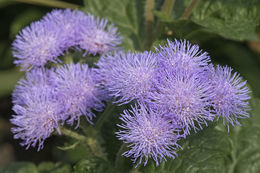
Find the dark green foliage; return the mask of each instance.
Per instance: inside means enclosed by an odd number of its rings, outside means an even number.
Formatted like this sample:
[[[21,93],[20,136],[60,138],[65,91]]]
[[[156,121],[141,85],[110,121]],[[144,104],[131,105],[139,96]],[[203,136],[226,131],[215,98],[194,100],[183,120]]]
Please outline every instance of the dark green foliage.
[[[107,162],[100,158],[92,158],[84,160],[83,160],[77,163],[74,167],[74,173],[118,173],[115,169],[110,166]]]
[[[38,165],[38,173],[70,173],[71,171],[71,166],[67,164],[63,164],[58,162],[58,163],[47,162],[43,162]]]
[[[259,24],[260,20],[260,1],[256,0],[249,1],[247,0],[201,0],[197,5],[193,12],[191,20],[200,25],[204,27],[208,30],[212,32],[216,33],[226,38],[230,39],[243,41],[244,40],[257,40],[257,36],[255,32],[256,28]]]
[[[37,168],[33,163],[27,162],[18,162],[16,163],[10,164],[9,166],[2,168],[0,168],[0,172],[3,173],[38,173]]]

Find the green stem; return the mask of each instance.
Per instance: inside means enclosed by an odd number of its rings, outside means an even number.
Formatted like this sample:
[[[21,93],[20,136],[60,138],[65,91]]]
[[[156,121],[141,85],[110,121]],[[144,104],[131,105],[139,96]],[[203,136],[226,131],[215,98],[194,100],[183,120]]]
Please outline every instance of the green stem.
[[[88,145],[94,155],[102,158],[105,160],[107,160],[107,158],[102,149],[99,143],[96,138],[92,137],[88,137],[87,140]]]
[[[110,114],[116,106],[117,105],[113,104],[109,103],[106,108],[105,110],[100,117],[97,122],[95,128],[96,126],[96,131],[100,131],[104,123],[108,118]]]
[[[233,141],[229,140],[231,141],[232,149],[231,153],[232,163],[228,170],[228,173],[234,173],[234,172],[237,162],[236,158],[236,154],[234,150],[234,145]]]
[[[164,4],[163,4],[161,12],[162,11],[163,12],[168,16],[170,16],[171,13],[174,5],[175,4],[175,0],[165,0]]]
[[[155,2],[153,1],[155,0],[146,0],[146,38],[145,49],[148,50],[149,50],[152,44],[153,38],[153,32],[152,27],[153,29],[154,16],[153,11]]]
[[[86,137],[75,132],[70,130],[63,127],[60,127],[60,130],[62,134],[75,139],[82,141],[87,140],[87,138]]]
[[[86,137],[75,132],[70,130],[63,127],[60,127],[60,130],[62,134],[72,138],[76,139],[80,141],[84,141],[86,142],[89,149],[92,155],[101,157],[106,160],[106,157],[102,151],[101,147],[98,142],[96,138],[95,139],[96,135],[95,133],[91,133],[89,134],[93,136]]]
[[[175,3],[175,0],[165,0],[161,10],[161,12],[165,13],[168,16],[170,16],[171,13]],[[161,32],[164,27],[164,23],[160,21],[159,20],[156,26],[156,32],[155,37],[158,38],[160,36]]]
[[[186,8],[184,12],[180,18],[181,19],[186,19],[192,14],[193,10],[198,2],[200,1],[198,0],[192,0],[192,1],[188,7]]]
[[[30,4],[39,5],[52,7],[61,8],[68,8],[75,9],[81,7],[78,5],[66,2],[64,2],[56,0],[16,0],[16,2],[18,2]]]
[[[230,155],[231,153],[232,162],[231,166],[230,166],[228,171],[226,172],[230,173],[234,173],[235,171],[235,169],[237,165],[237,146],[236,146],[238,138],[238,135],[241,129],[242,128],[235,128],[233,132],[233,140],[232,140],[229,138],[231,145],[232,149]]]

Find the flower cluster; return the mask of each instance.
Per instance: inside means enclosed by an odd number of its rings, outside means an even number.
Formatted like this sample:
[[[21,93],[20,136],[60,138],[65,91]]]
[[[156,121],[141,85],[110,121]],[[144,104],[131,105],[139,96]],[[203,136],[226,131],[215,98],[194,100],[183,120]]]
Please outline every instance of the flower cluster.
[[[117,28],[112,25],[114,24],[108,25],[108,20],[96,18],[90,14],[86,15],[82,12],[75,10],[65,9],[67,10],[54,10],[46,15],[39,21],[34,22],[29,26],[25,28],[17,35],[15,40],[13,43],[13,55],[17,58],[14,63],[21,66],[24,71],[33,67],[43,67],[48,62],[52,62],[56,63],[61,61],[57,58],[62,55],[71,48],[77,49],[81,48],[86,52],[94,55],[98,54],[102,54],[117,49],[116,47],[121,43],[121,38],[117,32]]]
[[[239,124],[238,119],[248,117],[247,111],[249,108],[249,89],[238,73],[231,74],[231,68],[218,66],[215,69],[207,53],[201,51],[197,45],[192,45],[187,41],[176,41],[168,41],[168,45],[157,47],[155,53],[148,52],[138,53],[123,53],[121,52],[102,56],[97,64],[99,68],[96,70],[103,88],[115,103],[125,104],[133,101],[137,105],[124,112],[121,116],[122,124],[117,125],[123,129],[116,133],[119,139],[128,144],[129,150],[123,154],[128,157],[132,157],[134,162],[138,162],[138,166],[144,159],[144,165],[146,165],[148,159],[152,158],[157,164],[167,156],[173,158],[177,155],[175,151],[178,147],[177,141],[182,138],[186,138],[192,131],[196,132],[209,124],[207,123],[222,116],[224,124],[231,125]]]
[[[193,45],[186,41],[169,41],[166,45],[157,47],[154,52],[149,51],[141,52],[130,52],[116,51],[121,39],[115,27],[107,21],[79,11],[66,10],[55,10],[43,17],[43,19],[32,24],[20,32],[13,44],[15,63],[28,70],[25,78],[20,80],[13,93],[14,114],[11,122],[16,126],[12,128],[14,138],[23,140],[21,145],[29,147],[38,145],[38,150],[42,149],[44,141],[55,129],[60,133],[60,126],[66,124],[79,126],[81,116],[83,116],[91,123],[95,115],[93,111],[102,111],[105,106],[104,101],[110,101],[119,105],[134,103],[129,110],[124,110],[120,117],[122,123],[117,125],[120,129],[115,135],[126,144],[128,149],[122,154],[127,157],[131,157],[134,163],[146,165],[149,159],[153,159],[157,166],[163,160],[177,157],[177,150],[182,148],[178,145],[179,140],[184,139],[193,132],[197,132],[207,126],[209,121],[222,119],[229,131],[229,125],[240,125],[239,119],[248,117],[250,93],[245,81],[236,72],[232,74],[232,68],[219,66],[214,67],[208,54],[199,49],[198,45]],[[62,62],[58,58],[71,48],[78,50],[84,50],[85,54],[102,55],[93,68],[84,63],[72,63],[46,67],[46,62]]]
[[[71,125],[76,121],[78,122],[76,126],[77,128],[79,124],[79,120],[82,115],[91,123],[92,118],[96,116],[91,110],[102,111],[104,106],[102,102],[103,92],[97,88],[97,84],[94,79],[94,74],[92,69],[85,64],[72,64],[61,66],[56,69],[52,69],[36,68],[26,73],[26,78],[19,81],[13,93],[13,104],[14,102],[13,111],[16,113],[11,120],[12,123],[17,126],[12,128],[13,133],[15,133],[15,138],[19,138],[23,140],[22,145],[27,145],[27,148],[31,146],[35,147],[38,143],[38,150],[42,149],[44,140],[49,137],[52,132],[56,129],[59,131],[59,125],[63,125],[65,122]]]
[[[96,18],[90,14],[86,15],[83,12],[67,10],[54,10],[46,15],[42,20],[33,23],[21,31],[16,38],[13,44],[14,54],[16,58],[15,63],[21,65],[22,68],[27,70],[25,78],[20,80],[13,93],[13,109],[15,113],[10,121],[16,126],[11,129],[14,134],[14,138],[22,140],[21,146],[34,147],[38,146],[38,150],[42,149],[44,142],[56,128],[60,134],[59,126],[66,123],[72,126],[77,122],[76,129],[79,125],[81,116],[85,116],[90,123],[95,115],[92,111],[102,111],[105,105],[102,100],[105,96],[103,91],[99,89],[99,84],[93,69],[86,64],[75,63],[65,64],[50,68],[45,67],[46,62],[56,62],[61,61],[57,58],[71,48],[78,50],[81,48],[87,53],[96,54],[102,54],[109,51],[115,50],[121,39],[113,25],[108,25],[108,20]],[[99,37],[101,33],[106,36]]]

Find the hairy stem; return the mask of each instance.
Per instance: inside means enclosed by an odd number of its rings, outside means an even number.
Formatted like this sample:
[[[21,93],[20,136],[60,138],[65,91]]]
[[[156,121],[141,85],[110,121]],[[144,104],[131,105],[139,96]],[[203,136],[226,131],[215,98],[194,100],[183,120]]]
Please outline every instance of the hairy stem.
[[[155,0],[146,0],[146,38],[145,49],[148,50],[149,50],[152,44],[153,40],[153,31],[152,27],[153,29],[154,16],[153,11],[155,2],[153,1]]]
[[[172,10],[175,3],[175,0],[165,0],[164,4],[163,4],[161,12],[162,11],[163,12],[168,16],[170,15]]]
[[[102,149],[100,145],[95,137],[96,137],[96,133],[92,131],[93,132],[89,132],[89,135],[91,136],[86,137],[77,133],[77,132],[72,131],[63,127],[60,127],[60,130],[62,134],[72,138],[76,139],[80,141],[86,142],[87,145],[92,155],[101,157],[106,160],[106,157],[102,151]]]
[[[186,19],[192,14],[193,10],[198,2],[200,1],[198,0],[192,0],[192,1],[188,7],[186,8],[184,12],[180,18],[181,19]]]
[[[175,0],[165,0],[161,10],[161,12],[165,13],[167,16],[171,16],[170,15],[175,3]],[[155,35],[157,39],[160,35],[161,33],[161,32],[164,27],[164,26],[163,22],[159,21],[158,22],[156,26],[156,33]]]
[[[92,137],[88,137],[87,139],[87,143],[89,147],[90,148],[92,153],[94,153],[94,155],[102,158],[105,160],[107,160],[107,158],[105,154],[102,149],[102,148],[96,138]]]
[[[86,137],[75,132],[70,130],[63,127],[60,127],[60,130],[62,134],[67,136],[78,140],[83,141],[87,139]]]

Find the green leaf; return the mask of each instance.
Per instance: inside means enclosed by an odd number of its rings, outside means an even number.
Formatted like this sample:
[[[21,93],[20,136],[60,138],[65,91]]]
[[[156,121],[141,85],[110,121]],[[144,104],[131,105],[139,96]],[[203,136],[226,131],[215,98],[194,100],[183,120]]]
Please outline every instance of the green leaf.
[[[114,108],[112,112],[109,113],[109,118],[107,118],[103,125],[99,134],[100,134],[100,138],[103,140],[102,143],[102,147],[104,147],[104,149],[107,155],[108,160],[113,163],[116,161],[117,154],[120,149],[122,143],[118,139],[115,134],[118,130],[118,128],[117,124],[118,124],[121,122],[119,118],[120,113],[122,113],[125,108],[126,110],[127,106],[127,105],[118,106],[114,107],[116,105],[113,105]]]
[[[258,40],[256,30],[259,25],[260,19],[260,0],[200,0],[196,5],[192,13],[191,20],[179,20],[180,15],[184,12],[185,8],[189,5],[191,0],[182,1],[176,0],[173,11],[171,17],[166,18],[163,14],[156,12],[155,13],[159,20],[168,24],[173,32],[177,29],[177,35],[173,35],[180,38],[193,39],[197,39],[201,40],[200,37],[201,36],[205,37],[205,33],[208,35],[212,33],[217,34],[225,38],[235,40],[241,41],[246,40]],[[183,30],[179,30],[182,28]]]
[[[85,160],[83,160],[77,163],[74,167],[74,173],[117,173],[117,171],[112,168],[107,162],[100,158],[94,157],[96,158],[92,158]]]
[[[17,163],[13,163],[6,167],[2,168],[0,168],[0,172],[3,173],[38,173],[37,170],[36,166],[32,163],[28,162],[15,162]]]
[[[207,172],[214,173],[259,173],[260,171],[260,100],[255,98],[252,102],[252,108],[251,117],[245,120],[239,121],[244,125],[240,127],[231,127],[231,131],[229,134],[220,121],[217,126],[211,126],[183,140],[182,143],[183,150],[178,152],[178,157],[175,159],[171,159],[166,162],[162,162],[157,168],[151,160],[147,167],[141,167],[141,171],[145,173],[209,173]]]
[[[197,5],[192,14],[192,21],[206,28],[210,31],[218,34],[226,38],[236,40],[257,40],[257,36],[255,32],[256,28],[259,24],[260,18],[260,4],[259,0],[213,0],[201,0]]]
[[[159,167],[155,167],[153,162],[149,164],[148,168],[144,168],[144,173],[153,172],[164,173],[162,172],[169,173],[200,173],[225,173],[227,168],[225,167],[225,163],[229,162],[227,155],[231,148],[231,145],[229,141],[227,136],[227,132],[225,133],[219,131],[211,127],[212,128],[207,128],[195,135],[184,140],[183,150],[178,152],[178,157],[172,161],[172,159],[162,163]]]
[[[167,33],[172,33],[172,35],[168,35],[167,37],[181,38],[181,39],[185,38],[186,39],[195,40],[199,41],[198,40],[202,41],[203,40],[208,40],[208,39],[216,37],[217,35],[209,31],[203,27],[189,20],[178,20],[168,23],[167,24],[168,29]]]
[[[255,99],[252,103],[252,112],[251,117],[249,121],[244,122],[242,127],[236,127],[231,134],[232,144],[233,145],[231,154],[232,158],[232,165],[231,165],[229,173],[259,173],[260,171],[260,116],[260,101],[259,99]]]
[[[43,162],[39,164],[38,168],[38,172],[41,173],[71,173],[71,166],[67,164],[63,164],[58,162],[58,163],[47,162]]]
[[[118,29],[121,34],[123,38],[123,42],[122,46],[127,49],[131,49],[144,50],[144,40],[145,36],[144,27],[144,0],[115,0],[111,1],[103,0],[84,0],[84,6],[85,6],[82,10],[89,12],[97,16],[106,18],[113,22]]]

